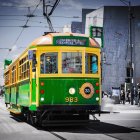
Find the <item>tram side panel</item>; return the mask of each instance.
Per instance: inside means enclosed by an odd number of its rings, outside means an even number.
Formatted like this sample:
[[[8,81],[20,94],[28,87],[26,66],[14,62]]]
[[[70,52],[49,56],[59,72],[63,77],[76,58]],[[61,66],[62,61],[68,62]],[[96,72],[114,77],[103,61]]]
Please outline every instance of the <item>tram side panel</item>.
[[[18,92],[17,101],[18,99],[18,104],[22,106],[28,107],[29,106],[30,94],[30,86],[29,81],[24,81],[26,82],[21,82],[18,86],[18,90],[19,88]]]
[[[8,104],[10,103],[11,94],[10,89],[10,87],[5,87],[5,103]]]
[[[12,87],[11,85],[11,98],[10,103],[13,104],[17,104],[17,94],[16,96],[17,92],[16,87],[14,84]]]

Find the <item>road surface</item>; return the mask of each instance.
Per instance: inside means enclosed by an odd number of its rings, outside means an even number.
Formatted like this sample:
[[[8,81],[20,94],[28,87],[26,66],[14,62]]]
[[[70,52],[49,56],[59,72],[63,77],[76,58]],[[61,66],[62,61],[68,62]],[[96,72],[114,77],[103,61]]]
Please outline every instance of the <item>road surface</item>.
[[[80,126],[76,126],[54,127],[36,128],[28,124],[22,120],[15,118],[9,114],[9,112],[0,103],[0,140],[139,140],[140,138],[140,113],[135,113],[137,112],[131,113],[127,112],[121,113],[116,113],[104,114],[100,117],[96,116],[102,121],[100,123],[92,125]]]

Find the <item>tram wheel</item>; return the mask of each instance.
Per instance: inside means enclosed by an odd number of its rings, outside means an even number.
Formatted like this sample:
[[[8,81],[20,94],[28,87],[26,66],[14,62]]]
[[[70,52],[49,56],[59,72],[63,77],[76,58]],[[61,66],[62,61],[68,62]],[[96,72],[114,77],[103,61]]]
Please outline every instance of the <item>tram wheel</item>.
[[[37,120],[39,120],[36,115],[35,112],[33,112],[29,111],[27,114],[26,121],[27,119],[27,123],[31,124],[33,126],[39,126],[39,121]]]

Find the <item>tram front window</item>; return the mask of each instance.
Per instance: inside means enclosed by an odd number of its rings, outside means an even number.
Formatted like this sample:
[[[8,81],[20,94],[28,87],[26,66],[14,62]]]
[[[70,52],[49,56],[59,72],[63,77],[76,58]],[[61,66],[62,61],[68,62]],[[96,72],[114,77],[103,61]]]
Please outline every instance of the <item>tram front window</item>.
[[[66,52],[62,53],[62,73],[82,73],[82,53],[76,52]]]
[[[98,59],[97,55],[89,53],[86,53],[85,60],[85,66],[86,74],[94,74],[98,73]]]
[[[40,73],[43,74],[49,74],[58,73],[58,53],[43,53],[40,58]]]

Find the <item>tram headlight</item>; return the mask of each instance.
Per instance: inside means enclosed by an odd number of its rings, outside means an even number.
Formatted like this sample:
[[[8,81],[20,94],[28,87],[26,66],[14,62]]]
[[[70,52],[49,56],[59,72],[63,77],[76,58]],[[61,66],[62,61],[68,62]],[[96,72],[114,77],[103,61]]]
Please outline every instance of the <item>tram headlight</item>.
[[[75,94],[76,91],[75,88],[74,89],[73,87],[69,89],[69,93],[72,95]]]
[[[96,97],[96,101],[99,101],[99,97]]]
[[[44,101],[44,98],[42,96],[41,101]]]

